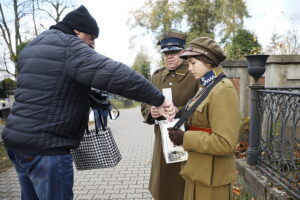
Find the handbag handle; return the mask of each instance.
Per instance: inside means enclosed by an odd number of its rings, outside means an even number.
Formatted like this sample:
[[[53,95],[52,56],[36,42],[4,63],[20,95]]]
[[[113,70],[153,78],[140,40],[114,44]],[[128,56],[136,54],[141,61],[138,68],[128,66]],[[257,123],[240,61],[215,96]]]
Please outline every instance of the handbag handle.
[[[174,130],[178,130],[181,125],[186,122],[189,116],[194,113],[199,104],[206,98],[214,86],[219,82],[225,77],[226,77],[222,72],[217,78],[216,77],[212,83],[211,83],[201,91],[199,95],[200,95],[199,99],[192,105],[190,109],[189,109],[185,112],[183,112],[185,108],[183,108],[178,112],[182,112],[183,114],[184,115],[180,117],[179,121],[175,124],[173,128]]]
[[[109,112],[109,115],[111,120],[115,120],[119,117],[120,113],[120,112],[111,102],[112,107],[117,111],[117,115],[113,118],[111,112]]]
[[[85,132],[87,135],[90,134],[89,127],[87,123],[86,127]]]
[[[100,123],[101,126],[103,131],[106,131],[106,127],[104,123],[104,121],[100,112],[100,110],[96,109],[94,109],[95,126],[96,132],[97,134],[98,132],[98,126],[96,117],[95,112],[95,111],[98,112],[98,115]]]

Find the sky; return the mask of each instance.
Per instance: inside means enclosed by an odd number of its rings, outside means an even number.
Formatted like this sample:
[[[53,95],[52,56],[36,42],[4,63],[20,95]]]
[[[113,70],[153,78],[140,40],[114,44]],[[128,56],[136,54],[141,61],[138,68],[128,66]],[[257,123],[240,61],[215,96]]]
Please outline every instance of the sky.
[[[272,33],[276,32],[280,34],[284,34],[289,30],[293,28],[292,25],[291,17],[296,15],[300,18],[300,0],[247,0],[246,2],[248,9],[248,11],[251,17],[246,19],[244,24],[245,28],[252,31],[258,36],[258,40],[262,45],[264,47],[270,43],[271,39]]]
[[[98,24],[100,31],[99,36],[96,40],[96,51],[115,60],[122,62],[128,65],[132,65],[134,61],[135,56],[142,46],[146,47],[145,51],[152,57],[157,57],[157,54],[154,49],[155,46],[153,42],[153,38],[150,36],[145,36],[137,40],[135,40],[136,44],[134,49],[130,49],[130,38],[137,34],[140,30],[137,33],[137,30],[131,30],[129,26],[126,23],[131,16],[129,12],[134,9],[141,7],[144,0],[83,0],[83,5],[88,9],[91,14],[96,20]]]
[[[126,23],[131,16],[130,11],[142,7],[144,0],[77,0],[85,5],[91,14],[96,20],[100,29],[99,37],[96,40],[96,46],[95,50],[99,53],[130,66],[133,64],[136,55],[142,47],[149,57],[152,64],[151,72],[158,68],[157,64],[160,60],[160,55],[155,48],[157,43],[151,35],[145,35],[135,40],[135,48],[131,50],[130,38],[145,31],[138,29],[131,29]],[[271,39],[272,33],[276,32],[282,35],[292,28],[292,24],[289,19],[293,15],[297,14],[300,20],[300,0],[245,0],[249,13],[251,17],[244,20],[244,24],[245,28],[253,32],[258,36],[258,40],[263,47],[267,46]]]
[[[137,30],[131,30],[126,24],[126,22],[130,16],[129,11],[140,7],[144,1],[144,0],[83,0],[83,3],[94,17],[97,21],[100,28],[100,32],[99,37],[96,41],[96,49],[98,52],[115,60],[120,61],[128,65],[132,65],[136,54],[142,46],[146,47],[146,51],[154,63],[160,59],[160,57],[155,48],[156,41],[150,36],[145,36],[136,41],[136,49],[130,49],[129,39],[137,33]],[[283,34],[293,26],[289,21],[289,17],[296,14],[300,15],[300,0],[246,0],[247,7],[251,18],[246,18],[244,22],[245,28],[255,33],[263,47],[266,47],[270,41],[273,32]]]

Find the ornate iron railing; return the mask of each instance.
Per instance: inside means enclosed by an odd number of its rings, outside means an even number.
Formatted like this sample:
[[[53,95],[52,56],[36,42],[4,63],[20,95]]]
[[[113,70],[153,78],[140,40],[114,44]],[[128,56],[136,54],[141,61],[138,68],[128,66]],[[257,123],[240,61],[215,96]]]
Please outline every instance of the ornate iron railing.
[[[260,130],[260,137],[258,149],[258,158],[256,166],[277,184],[283,188],[292,196],[297,199],[300,199],[300,87],[287,87],[285,88],[270,88],[258,89],[258,106],[260,123],[256,130]]]

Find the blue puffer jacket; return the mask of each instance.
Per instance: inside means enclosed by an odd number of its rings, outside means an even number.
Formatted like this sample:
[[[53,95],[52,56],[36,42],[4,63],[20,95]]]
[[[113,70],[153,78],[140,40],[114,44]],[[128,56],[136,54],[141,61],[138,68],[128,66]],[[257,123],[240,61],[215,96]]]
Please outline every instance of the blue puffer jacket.
[[[20,153],[26,154],[51,155],[68,153],[70,149],[78,146],[84,130],[87,124],[89,109],[89,97],[91,87],[97,88],[103,90],[129,98],[156,106],[162,105],[164,99],[163,95],[147,80],[127,66],[104,56],[99,54],[75,36],[66,34],[58,30],[53,29],[44,32],[37,37],[27,45],[20,54],[18,66],[20,72],[17,81],[17,86],[15,100],[10,114],[7,120],[6,126],[2,135],[6,147]]]

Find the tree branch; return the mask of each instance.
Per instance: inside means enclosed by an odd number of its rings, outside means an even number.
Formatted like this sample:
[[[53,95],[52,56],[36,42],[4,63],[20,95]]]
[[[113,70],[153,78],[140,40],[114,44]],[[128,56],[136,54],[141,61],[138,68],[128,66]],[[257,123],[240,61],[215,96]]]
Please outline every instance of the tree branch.
[[[38,35],[36,22],[35,15],[35,0],[32,0],[32,18],[34,26],[34,31],[36,37]]]
[[[5,41],[8,47],[10,52],[13,53],[12,44],[11,38],[10,31],[7,25],[4,15],[1,3],[0,4],[0,11],[2,19],[2,21],[3,27],[0,23],[0,27],[2,31]]]
[[[15,74],[9,71],[6,59],[6,54],[4,51],[3,56],[3,63],[5,67],[5,69],[0,69],[1,72],[5,72],[15,77]]]
[[[54,18],[51,13],[44,9],[40,8],[38,9],[44,12],[48,14],[47,15],[52,19],[55,20],[55,16]]]

